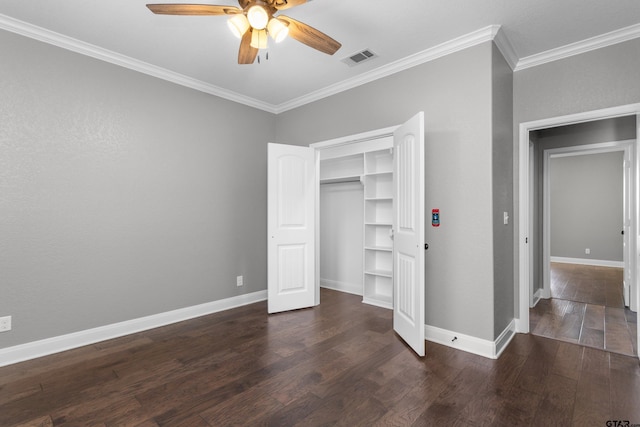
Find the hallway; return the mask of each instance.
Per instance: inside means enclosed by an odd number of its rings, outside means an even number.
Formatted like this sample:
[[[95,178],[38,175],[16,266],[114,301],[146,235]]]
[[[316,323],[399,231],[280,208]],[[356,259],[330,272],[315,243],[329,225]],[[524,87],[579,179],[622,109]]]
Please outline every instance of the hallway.
[[[617,268],[557,263],[551,263],[551,299],[541,299],[534,308],[530,309],[530,329],[532,334],[606,350],[612,352],[628,355],[637,355],[637,314],[624,307],[622,292],[623,269]]]

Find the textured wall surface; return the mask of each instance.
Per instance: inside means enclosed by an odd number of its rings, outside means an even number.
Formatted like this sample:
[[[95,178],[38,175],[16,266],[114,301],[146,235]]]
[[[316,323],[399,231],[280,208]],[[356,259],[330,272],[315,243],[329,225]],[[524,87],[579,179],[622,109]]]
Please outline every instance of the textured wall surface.
[[[492,51],[492,186],[493,212],[493,241],[494,288],[493,292],[494,302],[494,338],[498,337],[514,318],[513,247],[513,195],[512,191],[513,175],[512,157],[513,153],[513,142],[511,125],[513,118],[513,72],[495,45]],[[504,224],[504,211],[509,216],[508,224]]]
[[[549,175],[550,181],[550,256],[556,257],[580,258],[623,262],[623,241],[621,232],[623,225],[623,151],[610,153],[593,154],[551,158]],[[586,248],[590,248],[590,254],[585,253]]]
[[[266,143],[275,139],[272,115],[0,30],[0,278],[0,315],[13,315],[13,331],[0,334],[1,348],[266,289]],[[245,286],[237,289],[234,276],[245,275]]]
[[[364,192],[363,185],[359,182],[352,182],[348,183],[320,185],[320,279],[336,281],[358,286],[362,292],[363,278],[363,254]]]

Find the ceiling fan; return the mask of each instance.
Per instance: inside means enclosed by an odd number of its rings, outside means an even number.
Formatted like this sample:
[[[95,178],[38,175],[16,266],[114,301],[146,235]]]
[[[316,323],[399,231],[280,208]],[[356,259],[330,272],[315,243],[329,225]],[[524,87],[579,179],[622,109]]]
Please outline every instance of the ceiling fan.
[[[149,4],[145,5],[155,14],[174,15],[230,15],[228,22],[229,28],[241,41],[238,57],[238,64],[252,64],[255,60],[259,50],[267,47],[267,33],[277,42],[281,42],[288,35],[300,42],[327,54],[332,55],[341,47],[340,43],[323,33],[308,25],[287,16],[282,15],[274,16],[278,12],[306,3],[308,0],[238,0],[240,7],[224,5],[189,4]]]

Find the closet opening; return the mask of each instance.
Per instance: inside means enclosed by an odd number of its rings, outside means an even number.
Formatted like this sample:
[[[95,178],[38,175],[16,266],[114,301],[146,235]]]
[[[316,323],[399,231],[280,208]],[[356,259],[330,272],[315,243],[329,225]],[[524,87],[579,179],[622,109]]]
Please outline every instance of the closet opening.
[[[345,287],[363,293],[363,302],[393,309],[393,329],[420,356],[424,356],[425,285],[424,144],[424,113],[420,112],[402,125],[314,144],[308,147],[268,143],[267,210],[267,264],[268,268],[267,309],[269,314],[320,305],[321,237],[320,200],[321,186],[353,184],[358,191],[361,185],[361,234],[358,238],[361,254],[346,256],[362,260],[358,273],[350,273],[362,276],[362,283],[353,283]],[[357,281],[336,276],[323,279],[332,281],[333,286]],[[339,200],[341,191],[333,191],[333,196]],[[336,263],[337,271],[344,265]]]
[[[361,295],[364,303],[393,309],[393,270],[392,263],[393,241],[393,138],[388,136],[377,140],[356,143],[351,147],[344,146],[337,150],[327,149],[319,151],[320,196],[319,201],[319,254],[319,282],[321,287]]]

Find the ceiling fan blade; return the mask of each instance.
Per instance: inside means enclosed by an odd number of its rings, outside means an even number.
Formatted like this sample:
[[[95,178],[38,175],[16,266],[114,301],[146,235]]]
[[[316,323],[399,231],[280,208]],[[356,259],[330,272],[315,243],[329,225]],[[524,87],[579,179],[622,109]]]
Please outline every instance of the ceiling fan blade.
[[[250,45],[252,36],[252,31],[246,31],[242,38],[238,55],[238,64],[252,64],[255,60],[259,49],[255,48]]]
[[[209,5],[201,4],[149,4],[145,5],[155,14],[176,15],[225,15],[242,13],[242,10],[236,7],[232,6]]]
[[[276,9],[279,10],[283,10],[287,9],[303,4],[307,2],[307,0],[273,0],[269,3]]]
[[[306,24],[286,16],[280,15],[276,17],[282,21],[288,23],[289,32],[289,36],[298,41],[327,54],[332,55],[343,45],[327,35]]]

